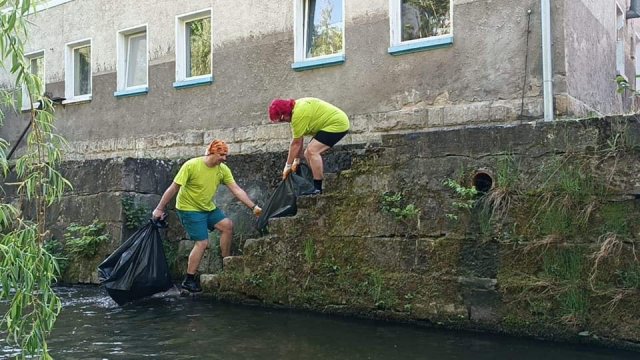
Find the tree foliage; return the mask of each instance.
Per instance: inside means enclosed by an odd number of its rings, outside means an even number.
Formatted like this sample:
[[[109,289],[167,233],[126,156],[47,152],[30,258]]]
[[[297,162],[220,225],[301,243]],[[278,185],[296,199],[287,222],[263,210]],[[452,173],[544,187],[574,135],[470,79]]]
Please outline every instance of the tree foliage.
[[[0,0],[0,8],[4,9],[0,14],[0,64],[15,80],[11,89],[0,89],[1,108],[22,109],[22,88],[27,89],[31,109],[26,115],[29,121],[29,132],[21,156],[14,161],[7,158],[8,142],[0,138],[0,169],[3,175],[0,209],[0,300],[7,303],[8,309],[0,320],[0,332],[6,334],[8,343],[20,348],[19,356],[23,358],[37,356],[42,359],[50,359],[46,339],[52,329],[62,304],[51,287],[60,272],[55,257],[46,251],[43,245],[48,233],[45,222],[47,209],[56,202],[71,185],[57,170],[62,160],[62,147],[66,144],[63,138],[55,134],[52,102],[43,95],[43,79],[29,71],[29,64],[24,55],[28,29],[26,17],[34,12],[38,1],[24,0]],[[6,197],[6,193],[15,193],[15,201],[29,207],[25,214]],[[4,120],[4,113],[0,113],[0,120]],[[33,103],[40,103],[35,109]]]
[[[318,56],[335,54],[341,52],[343,49],[343,31],[341,26],[336,26],[331,23],[333,8],[333,4],[329,1],[327,1],[321,12],[321,17],[319,25],[309,24],[310,32],[311,30],[310,41],[308,48],[308,56],[314,57]]]
[[[434,36],[449,34],[451,30],[450,11],[450,0],[404,0],[402,6],[402,15],[403,19],[402,30],[402,40],[404,41],[429,37]]]
[[[203,19],[195,20],[189,23],[188,23],[190,35],[189,39],[190,53],[190,74],[187,76],[197,76],[211,74],[211,18],[205,18]]]

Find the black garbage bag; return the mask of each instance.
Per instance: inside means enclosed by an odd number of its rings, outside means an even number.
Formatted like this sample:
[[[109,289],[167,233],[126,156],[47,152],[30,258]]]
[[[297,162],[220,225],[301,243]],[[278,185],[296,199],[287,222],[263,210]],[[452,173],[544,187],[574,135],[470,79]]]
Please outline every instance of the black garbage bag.
[[[300,164],[296,173],[293,173],[278,185],[275,191],[269,199],[261,215],[258,219],[256,225],[258,230],[263,231],[266,227],[270,218],[275,218],[279,217],[292,216],[296,214],[297,210],[296,202],[297,196],[309,194],[313,192],[314,188],[312,172],[306,164]]]
[[[140,228],[106,259],[98,267],[98,273],[100,281],[114,301],[120,305],[161,292],[169,290],[173,285],[163,248],[159,228],[167,227],[165,222],[150,220],[147,224]]]

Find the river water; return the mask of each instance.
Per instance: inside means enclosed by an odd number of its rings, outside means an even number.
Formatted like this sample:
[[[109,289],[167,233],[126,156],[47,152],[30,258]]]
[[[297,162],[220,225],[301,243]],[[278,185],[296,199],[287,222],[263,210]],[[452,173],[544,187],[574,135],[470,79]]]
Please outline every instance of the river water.
[[[55,359],[73,360],[110,359],[282,359],[286,360],[325,359],[509,359],[527,360],[580,359],[640,359],[640,354],[586,346],[561,344],[471,333],[447,331],[369,320],[352,319],[297,312],[224,304],[204,297],[182,298],[172,293],[165,297],[146,300],[139,303],[118,307],[100,287],[74,287],[57,289],[64,305],[48,343]],[[0,341],[0,359],[9,359],[17,351]]]

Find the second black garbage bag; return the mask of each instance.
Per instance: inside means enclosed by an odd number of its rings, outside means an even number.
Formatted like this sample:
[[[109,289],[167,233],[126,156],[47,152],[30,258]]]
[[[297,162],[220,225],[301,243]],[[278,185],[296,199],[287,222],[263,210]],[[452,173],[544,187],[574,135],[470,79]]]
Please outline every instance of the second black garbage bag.
[[[126,241],[98,266],[98,273],[100,281],[114,301],[120,305],[161,292],[169,290],[173,285],[163,247],[159,229],[167,226],[163,221],[155,221],[151,220],[130,236]]]
[[[292,216],[297,213],[296,201],[298,196],[310,194],[314,191],[313,178],[311,170],[306,164],[300,164],[296,173],[293,173],[279,184],[263,209],[262,215],[257,219],[257,228],[261,231],[265,231],[269,219],[279,217]]]

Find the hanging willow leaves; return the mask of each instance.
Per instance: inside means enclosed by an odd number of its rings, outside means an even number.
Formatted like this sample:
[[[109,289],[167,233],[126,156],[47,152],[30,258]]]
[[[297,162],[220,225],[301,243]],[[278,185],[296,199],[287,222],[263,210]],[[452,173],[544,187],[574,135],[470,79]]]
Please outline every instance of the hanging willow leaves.
[[[60,300],[51,287],[60,274],[60,268],[55,257],[46,250],[43,245],[47,232],[45,220],[48,207],[57,202],[71,185],[57,169],[63,160],[61,149],[66,145],[65,139],[54,133],[55,129],[52,102],[42,95],[44,79],[30,72],[29,62],[25,59],[24,50],[27,37],[27,15],[35,10],[36,2],[28,0],[0,0],[3,10],[0,14],[0,65],[14,77],[14,89],[0,89],[0,107],[22,108],[22,93],[24,88],[30,109],[27,113],[30,127],[25,146],[19,151],[22,155],[17,159],[8,159],[6,151],[9,146],[7,141],[0,139],[0,167],[4,176],[0,205],[0,300],[6,304],[7,311],[0,317],[0,333],[6,335],[6,346],[12,346],[20,358],[51,359],[46,340],[54,325],[61,308]],[[14,206],[11,200],[33,209],[24,212]],[[26,219],[25,214],[35,214],[35,219]],[[3,123],[4,111],[0,110],[0,122]],[[5,194],[14,194],[15,199],[10,199]],[[33,103],[40,103],[38,109],[34,109]]]

